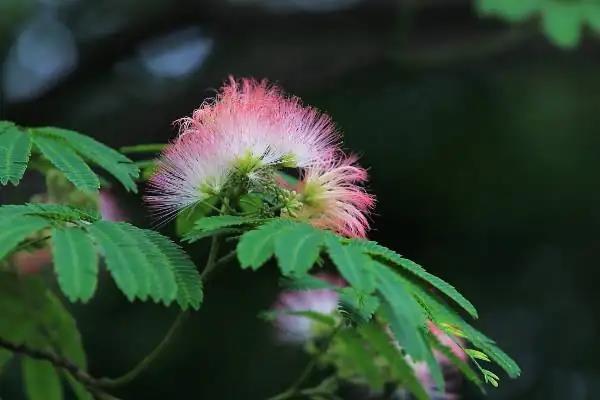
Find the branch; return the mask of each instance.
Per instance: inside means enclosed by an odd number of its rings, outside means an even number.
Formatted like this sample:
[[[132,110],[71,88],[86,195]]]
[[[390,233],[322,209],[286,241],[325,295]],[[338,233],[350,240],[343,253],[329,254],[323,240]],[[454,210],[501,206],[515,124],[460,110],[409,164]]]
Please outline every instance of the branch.
[[[3,348],[13,353],[19,354],[33,359],[50,362],[56,368],[61,369],[67,372],[76,380],[85,386],[95,399],[100,400],[120,400],[112,396],[101,389],[101,380],[93,377],[87,372],[79,367],[73,362],[52,352],[38,349],[31,348],[24,344],[16,344],[0,337],[0,348]]]
[[[116,378],[104,378],[98,381],[101,386],[113,388],[122,386],[127,384],[134,380],[146,370],[161,354],[165,350],[178,329],[187,316],[187,312],[182,312],[175,320],[162,340],[152,352],[145,357],[132,369],[121,376]],[[231,253],[220,259],[217,259],[221,241],[220,236],[213,236],[206,266],[201,275],[201,279],[204,283],[212,271],[219,265],[231,259]]]
[[[128,384],[135,379],[149,367],[160,355],[170,342],[172,338],[188,314],[185,312],[181,312],[175,320],[162,340],[154,350],[140,361],[136,366],[126,373],[117,378],[103,378],[98,382],[101,386],[114,388]]]

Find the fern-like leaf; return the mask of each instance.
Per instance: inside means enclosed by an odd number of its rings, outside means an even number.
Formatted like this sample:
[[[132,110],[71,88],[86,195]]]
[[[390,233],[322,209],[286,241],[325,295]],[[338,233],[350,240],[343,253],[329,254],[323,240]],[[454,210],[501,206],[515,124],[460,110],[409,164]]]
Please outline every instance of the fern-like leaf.
[[[307,224],[300,223],[296,224],[292,224],[284,229],[276,236],[274,244],[274,249],[278,264],[283,274],[287,276],[291,275],[300,276],[305,275],[312,267],[317,260],[320,252],[324,237],[324,233]]]
[[[101,248],[105,259],[108,270],[110,271],[118,287],[131,302],[137,298],[143,301],[146,301],[150,292],[151,282],[151,276],[149,272],[152,270],[146,255],[146,249],[140,248],[138,240],[131,235],[131,231],[128,224],[122,223],[114,223],[106,221],[99,221],[86,228]]]
[[[180,307],[185,310],[189,308],[196,310],[200,309],[203,299],[203,287],[201,278],[195,266],[187,254],[178,246],[165,237],[153,231],[146,230],[145,235],[158,251],[165,264],[173,273],[176,285],[176,298]]]
[[[468,380],[472,382],[480,389],[483,394],[485,391],[482,380],[478,375],[476,371],[467,363],[458,357],[448,346],[444,344],[438,339],[433,335],[429,335],[429,341],[432,347],[444,355]]]
[[[46,204],[28,203],[21,205],[4,205],[0,206],[0,221],[5,218],[11,218],[20,215],[26,215],[42,217],[52,221],[73,222],[83,221],[88,222],[94,222],[98,220],[99,218],[98,212],[79,209],[74,207],[57,204]]]
[[[346,287],[339,290],[339,307],[342,314],[346,316],[353,322],[358,324],[362,323],[366,323],[370,321],[375,313],[380,308],[380,301],[376,296],[365,294],[352,287]]]
[[[496,345],[494,341],[483,334],[466,322],[449,306],[419,286],[400,276],[406,286],[418,300],[427,309],[429,318],[438,326],[442,328],[449,326],[458,331],[469,341],[492,359],[496,363],[512,378],[518,377],[521,373],[521,369],[515,361]],[[447,333],[452,334],[457,333],[448,331]]]
[[[29,133],[21,130],[13,124],[5,121],[0,121],[0,184],[5,185],[9,182],[16,186],[22,178],[27,167],[29,161],[31,150],[31,137]]]
[[[373,261],[363,252],[361,248],[351,243],[347,245],[342,244],[337,236],[332,235],[328,235],[325,240],[328,253],[331,259],[336,266],[343,277],[355,288],[367,294],[372,293],[375,288],[375,278],[372,269],[372,265]]]
[[[165,237],[153,231],[140,229],[129,224],[120,222],[99,221],[87,226],[88,230],[102,249],[107,266],[119,288],[131,302],[136,298],[145,301],[149,296],[156,302],[161,302],[168,305],[177,300],[182,309],[192,308],[198,310],[202,301],[202,286],[198,272],[188,256],[175,244]]]
[[[238,259],[242,268],[251,268],[255,270],[259,268],[273,256],[275,249],[275,239],[284,227],[288,226],[288,222],[281,220],[275,220],[261,226],[255,230],[249,231],[242,235],[237,246],[237,253]]]
[[[13,218],[7,218],[0,220],[0,260],[1,260],[22,241],[31,235],[42,229],[46,228],[49,224],[48,220],[35,216],[16,216]]]
[[[39,134],[33,134],[33,140],[34,144],[51,163],[60,171],[64,174],[66,178],[78,188],[84,191],[96,191],[100,188],[100,183],[97,176],[77,153],[69,146],[64,141],[55,139],[51,136]]]
[[[382,307],[383,314],[390,325],[391,330],[398,341],[415,360],[425,360],[426,351],[425,349],[426,345],[420,333],[424,328],[426,323],[425,316],[420,306],[410,294],[407,289],[398,278],[397,274],[388,267],[374,260],[374,267],[377,278],[377,289],[384,300]]]
[[[440,278],[427,272],[422,266],[408,259],[404,258],[400,255],[392,250],[372,241],[358,240],[351,241],[368,253],[374,256],[379,257],[391,263],[399,266],[423,280],[427,282],[454,301],[475,318],[479,317],[477,311],[473,304],[461,294],[451,285]]]
[[[199,219],[194,225],[193,229],[185,236],[184,240],[191,243],[212,235],[218,233],[229,232],[231,228],[253,223],[260,222],[260,220],[247,218],[242,216],[224,215],[217,216],[205,217]]]
[[[52,127],[44,127],[40,128],[34,128],[34,132],[38,132],[45,135],[61,138],[78,153],[85,158],[91,161],[107,171],[115,177],[128,191],[137,192],[137,186],[135,181],[139,176],[139,168],[127,157],[113,149],[89,137],[74,131]]]
[[[91,299],[95,291],[97,285],[98,259],[94,245],[91,239],[84,230],[77,228],[55,228],[52,232],[52,248],[54,264],[54,268],[61,289],[72,302],[79,300],[86,302]]]

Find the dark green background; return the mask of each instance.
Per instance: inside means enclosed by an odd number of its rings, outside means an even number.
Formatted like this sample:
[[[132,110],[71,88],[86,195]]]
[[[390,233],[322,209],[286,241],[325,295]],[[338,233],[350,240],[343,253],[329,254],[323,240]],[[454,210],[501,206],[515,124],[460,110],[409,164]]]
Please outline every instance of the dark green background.
[[[514,39],[502,39],[509,28],[496,21],[479,18],[468,1],[434,1],[417,8],[409,2],[365,1],[330,11],[272,10],[252,1],[66,1],[0,0],[0,59],[9,60],[26,26],[42,16],[58,21],[70,33],[78,55],[73,70],[60,78],[49,76],[45,89],[19,100],[6,94],[8,60],[4,65],[0,117],[26,125],[56,125],[82,131],[115,146],[169,140],[175,133],[170,122],[191,112],[230,74],[270,78],[332,115],[344,133],[347,148],[362,155],[362,163],[370,169],[372,190],[378,199],[371,236],[455,284],[481,311],[478,325],[519,361],[524,371],[519,381],[502,380],[500,390],[491,390],[489,399],[594,399],[600,395],[598,265],[600,250],[600,189],[598,183],[600,136],[600,42],[587,36],[578,50],[566,52],[550,46],[542,36],[528,31]],[[125,399],[262,399],[279,391],[292,381],[306,361],[301,350],[276,344],[271,327],[255,316],[272,304],[278,291],[273,267],[254,274],[230,265],[208,284],[204,308],[187,323],[162,361],[119,395]],[[89,305],[72,307],[79,319],[94,374],[116,375],[128,368],[157,342],[177,312],[152,305],[128,304],[105,275],[98,295]],[[192,28],[214,41],[211,52],[200,66],[184,76],[168,77],[152,74],[139,60],[139,47],[171,33]],[[43,186],[34,174],[18,188],[1,188],[1,203],[22,201]],[[0,395],[4,400],[23,399],[15,363],[0,381]],[[137,198],[123,195],[121,200],[138,224],[151,225]],[[202,244],[189,249],[201,265],[205,250]],[[465,399],[479,398],[474,388],[465,389]],[[102,33],[86,37],[86,26]]]

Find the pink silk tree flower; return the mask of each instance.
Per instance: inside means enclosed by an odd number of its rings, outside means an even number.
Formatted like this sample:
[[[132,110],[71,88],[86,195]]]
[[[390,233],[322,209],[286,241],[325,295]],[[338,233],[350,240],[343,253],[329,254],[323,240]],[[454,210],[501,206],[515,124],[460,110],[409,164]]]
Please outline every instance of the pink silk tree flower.
[[[20,251],[14,254],[10,260],[20,275],[35,275],[41,272],[46,267],[52,264],[52,255],[49,247],[45,247],[31,251]]]
[[[275,326],[276,324],[278,337],[282,342],[293,343],[304,343],[318,335],[318,323],[307,317],[295,315],[291,315],[290,312],[311,311],[326,315],[333,315],[337,312],[339,297],[338,293],[332,289],[312,289],[314,290],[294,291],[285,291],[281,292],[273,308],[276,313]],[[317,274],[318,278],[339,287],[345,286],[345,282],[340,278],[336,276],[327,274]]]
[[[351,156],[343,159],[332,159],[329,163],[308,168],[304,172],[299,186],[300,200],[304,205],[298,215],[309,220],[310,223],[319,228],[328,229],[349,237],[365,237],[369,226],[367,215],[373,207],[375,202],[374,197],[366,192],[364,188],[359,185],[367,180],[367,171],[356,164],[356,157]]]
[[[189,117],[182,120],[182,135],[195,134],[202,136],[210,135],[216,137],[235,158],[251,156],[260,161],[261,165],[281,165],[301,168],[328,162],[337,152],[340,136],[329,116],[311,107],[303,105],[298,97],[286,95],[279,87],[269,84],[266,80],[242,79],[238,81],[231,77],[213,100],[205,103]]]
[[[149,193],[146,200],[157,215],[168,219],[184,209],[218,194],[229,184],[233,185],[237,183],[259,188],[273,181],[273,170],[280,168],[306,168],[329,163],[339,152],[339,136],[330,118],[311,107],[303,106],[298,98],[284,95],[280,89],[263,81],[230,79],[212,101],[205,102],[191,117],[180,120],[181,128],[179,137],[163,152],[156,173],[149,182]]]

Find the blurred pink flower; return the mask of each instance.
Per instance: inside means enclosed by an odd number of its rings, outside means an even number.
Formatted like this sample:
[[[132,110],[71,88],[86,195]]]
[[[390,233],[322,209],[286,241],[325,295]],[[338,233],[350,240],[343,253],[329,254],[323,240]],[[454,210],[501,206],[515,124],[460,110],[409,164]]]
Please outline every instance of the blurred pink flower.
[[[107,190],[101,190],[99,196],[99,210],[101,215],[103,219],[110,221],[126,221],[128,218],[124,210],[120,207],[119,202],[115,195],[111,191]]]
[[[273,307],[276,313],[276,317],[275,324],[277,328],[278,337],[282,342],[298,343],[302,343],[314,338],[317,333],[315,322],[307,317],[295,315],[291,315],[290,312],[309,311],[315,312],[326,315],[333,315],[337,310],[339,297],[337,292],[332,289],[314,289],[316,290],[292,291],[282,291]],[[331,284],[341,287],[345,285],[345,282],[337,276],[325,274],[318,274],[316,277]]]
[[[20,275],[34,275],[39,273],[47,266],[51,264],[52,256],[49,246],[31,251],[21,251],[14,254],[11,260]]]

